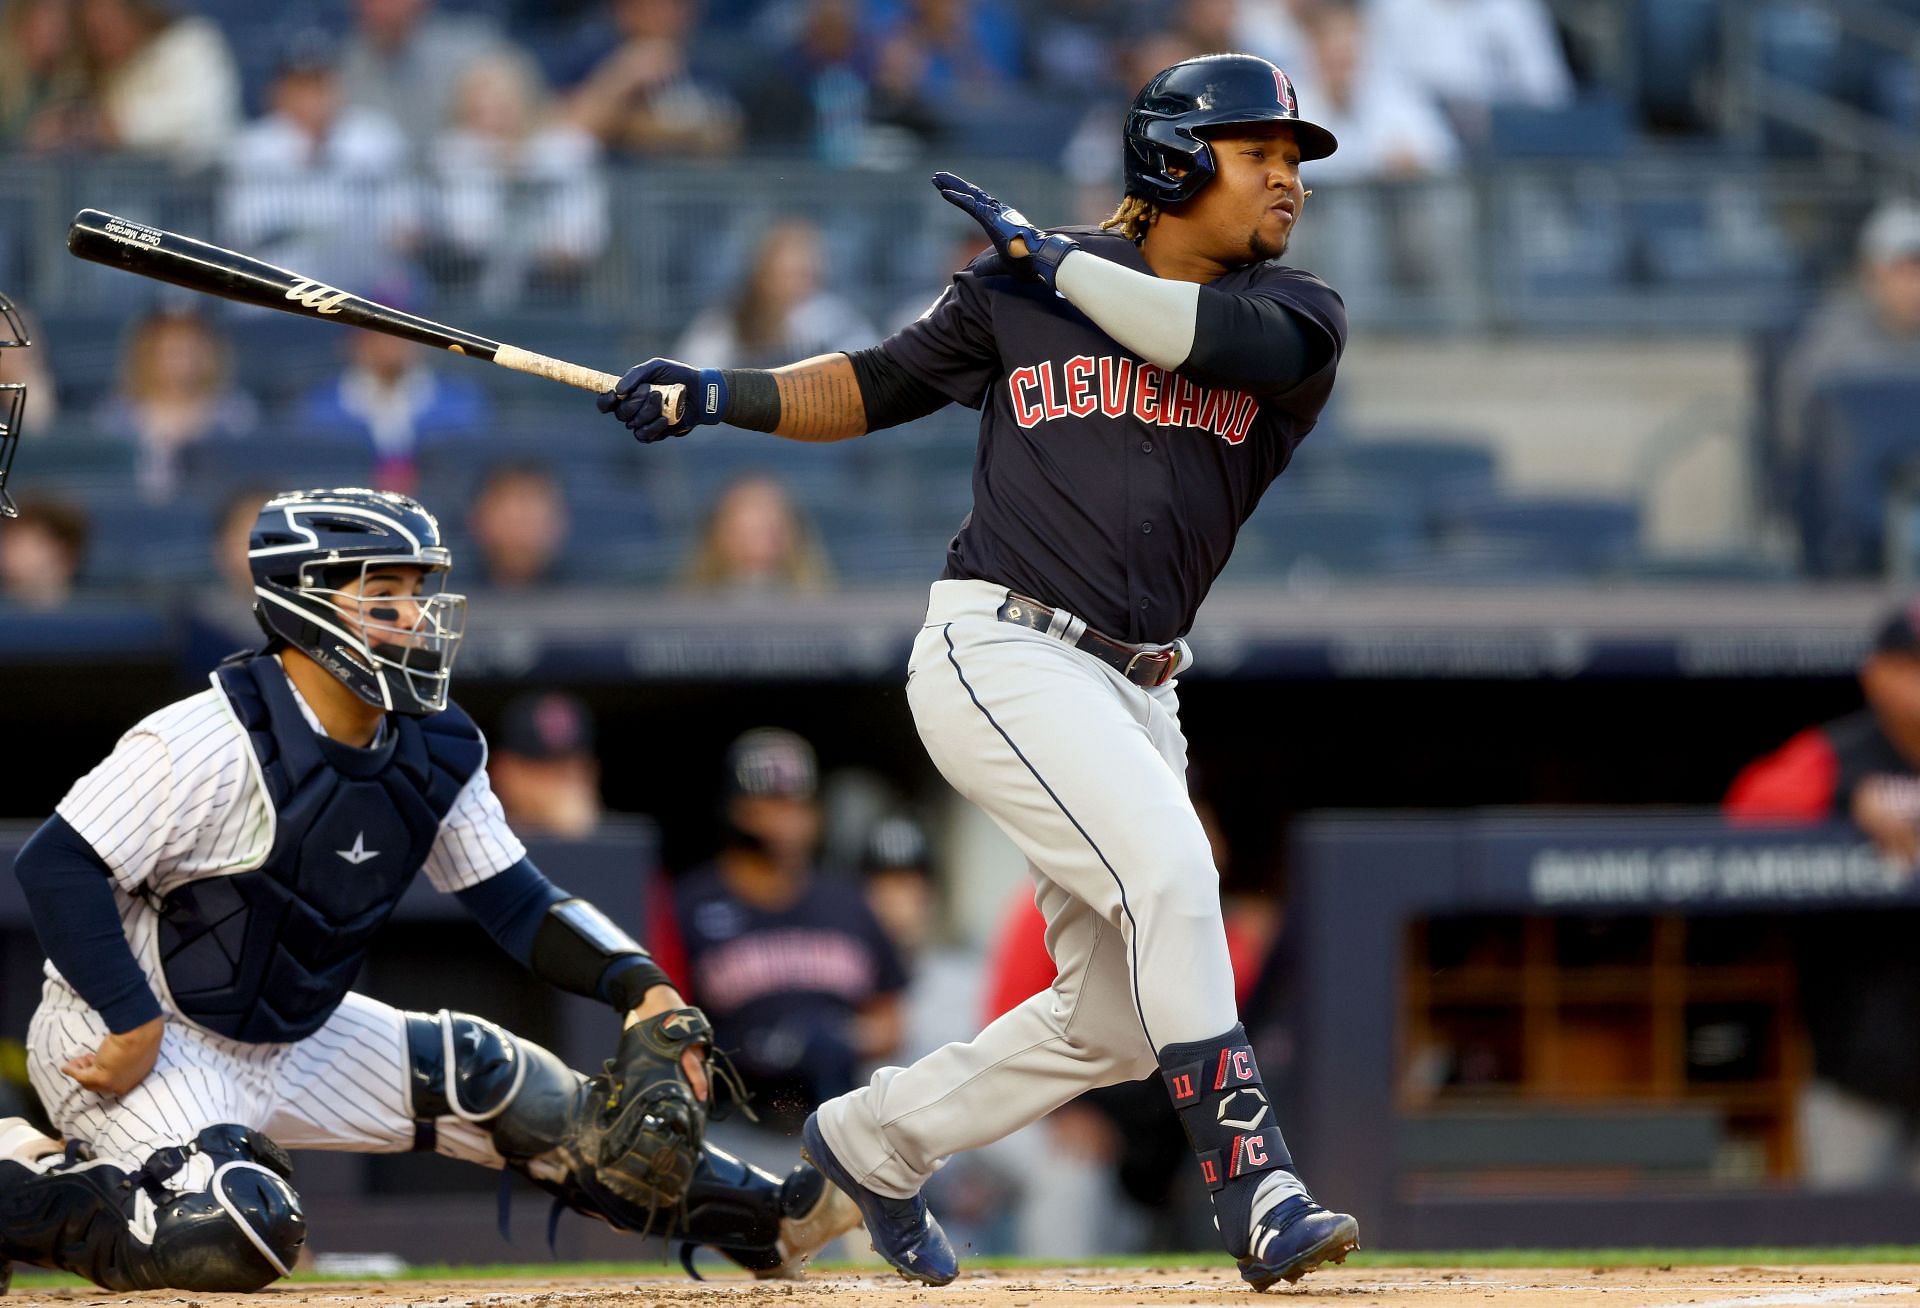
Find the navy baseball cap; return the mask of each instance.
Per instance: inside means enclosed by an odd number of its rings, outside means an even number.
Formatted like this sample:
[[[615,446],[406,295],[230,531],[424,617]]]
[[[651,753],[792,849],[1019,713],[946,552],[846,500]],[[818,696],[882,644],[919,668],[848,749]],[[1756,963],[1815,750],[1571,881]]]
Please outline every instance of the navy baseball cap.
[[[572,695],[560,692],[548,692],[518,697],[504,708],[494,739],[497,749],[535,760],[549,760],[593,753],[595,736],[592,717],[584,703]]]
[[[813,749],[806,740],[793,732],[778,728],[767,727],[750,730],[735,740],[728,750],[725,766],[725,786],[727,794],[734,797],[781,796],[811,800],[817,792],[817,764]]]
[[[870,829],[864,842],[861,857],[861,872],[867,873],[900,868],[925,868],[928,861],[928,840],[920,825],[911,817],[896,815],[881,820]]]
[[[1873,651],[1920,655],[1920,598],[1894,610],[1884,617],[1873,641]]]

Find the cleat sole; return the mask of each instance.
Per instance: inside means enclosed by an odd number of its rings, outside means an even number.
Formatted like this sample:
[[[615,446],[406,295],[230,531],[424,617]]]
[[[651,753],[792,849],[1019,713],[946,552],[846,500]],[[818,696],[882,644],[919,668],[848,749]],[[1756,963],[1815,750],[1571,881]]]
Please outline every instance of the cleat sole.
[[[1329,1263],[1344,1264],[1348,1256],[1359,1249],[1357,1224],[1350,1219],[1338,1227],[1324,1240],[1295,1257],[1290,1263],[1269,1269],[1254,1270],[1244,1265],[1241,1273],[1256,1292],[1264,1292],[1280,1281],[1295,1284],[1304,1276]]]

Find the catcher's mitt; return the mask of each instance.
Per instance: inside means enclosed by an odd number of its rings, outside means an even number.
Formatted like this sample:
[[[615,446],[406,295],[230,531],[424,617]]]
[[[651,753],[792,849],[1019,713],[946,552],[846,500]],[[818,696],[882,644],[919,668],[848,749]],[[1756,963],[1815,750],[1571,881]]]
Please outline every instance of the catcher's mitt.
[[[712,1049],[713,1031],[702,1011],[689,1007],[660,1013],[624,1029],[614,1056],[588,1084],[584,1117],[576,1144],[599,1184],[623,1200],[654,1210],[680,1205],[692,1180],[702,1146],[707,1106],[697,1099],[682,1067],[682,1055],[690,1048]]]

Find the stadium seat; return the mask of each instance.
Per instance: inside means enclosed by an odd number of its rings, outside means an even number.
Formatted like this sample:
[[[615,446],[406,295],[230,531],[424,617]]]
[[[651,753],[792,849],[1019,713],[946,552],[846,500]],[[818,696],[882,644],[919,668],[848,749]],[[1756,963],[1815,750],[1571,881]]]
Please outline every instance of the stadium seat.
[[[1503,159],[1540,159],[1544,158],[1606,160],[1624,158],[1632,139],[1632,129],[1624,104],[1609,96],[1589,94],[1564,107],[1544,108],[1521,105],[1495,105],[1491,112],[1487,149],[1491,157]]]
[[[1459,549],[1474,545],[1514,546],[1531,553],[1545,568],[1567,568],[1581,574],[1605,574],[1630,566],[1636,552],[1640,523],[1639,508],[1629,503],[1601,499],[1543,496],[1491,500],[1446,511],[1440,519],[1439,539]]]
[[[205,584],[213,570],[213,516],[209,502],[197,497],[185,497],[163,504],[151,504],[123,492],[87,496],[82,502],[89,516],[89,539],[80,575],[84,584],[98,590],[182,589]]]
[[[181,456],[182,481],[200,494],[215,499],[242,488],[264,487],[278,489],[298,487],[355,486],[371,484],[374,461],[370,447],[358,441],[313,434],[268,431],[248,440],[208,441],[186,447]]]
[[[1285,476],[1319,489],[1332,490],[1345,486],[1384,488],[1395,497],[1410,501],[1421,514],[1429,515],[1457,502],[1486,499],[1494,493],[1497,473],[1496,458],[1488,444],[1467,439],[1434,439],[1411,437],[1358,437],[1303,451]]]
[[[1413,547],[1421,538],[1421,522],[1417,506],[1388,492],[1318,495],[1301,488],[1291,493],[1271,492],[1244,528],[1235,549],[1236,574],[1244,578],[1251,573],[1296,577],[1316,575],[1353,576],[1377,572],[1390,559]]]

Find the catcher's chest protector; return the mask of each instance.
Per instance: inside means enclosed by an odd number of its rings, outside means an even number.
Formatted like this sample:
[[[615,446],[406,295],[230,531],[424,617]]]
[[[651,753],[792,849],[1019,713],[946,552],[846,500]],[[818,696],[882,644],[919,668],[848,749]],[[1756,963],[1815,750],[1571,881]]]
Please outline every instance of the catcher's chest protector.
[[[385,739],[371,750],[346,747],[314,731],[303,716],[281,667],[269,657],[258,657],[220,668],[216,680],[250,738],[276,822],[270,853],[259,869],[193,881],[167,894],[159,906],[161,966],[180,1013],[218,1035],[253,1043],[298,1041],[323,1025],[347,992],[374,937],[424,862],[457,795],[484,760],[479,730],[458,707],[424,718],[389,715]]]

